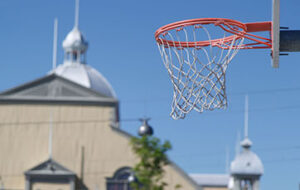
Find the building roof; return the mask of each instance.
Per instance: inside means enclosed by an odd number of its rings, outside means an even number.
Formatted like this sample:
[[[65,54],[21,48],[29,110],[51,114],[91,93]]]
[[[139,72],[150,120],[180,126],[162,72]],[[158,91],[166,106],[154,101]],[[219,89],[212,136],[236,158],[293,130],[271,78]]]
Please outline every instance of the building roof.
[[[246,175],[251,176],[251,175],[255,176],[259,176],[263,174],[264,171],[262,162],[261,161],[259,157],[253,152],[249,149],[247,149],[245,148],[241,153],[237,155],[233,162],[231,164],[230,171],[232,175]]]
[[[189,175],[199,186],[206,187],[227,187],[228,185],[229,180],[230,176],[226,174],[189,174]]]
[[[116,95],[112,87],[105,77],[92,67],[88,65],[79,63],[71,63],[65,62],[65,63],[58,66],[58,67],[49,73],[53,73],[59,76],[69,80],[77,84],[81,85],[85,87],[93,90],[105,96],[109,97],[116,98]]]
[[[27,176],[71,176],[75,177],[76,175],[76,174],[68,169],[57,162],[50,158],[49,159],[26,171],[25,174]]]
[[[60,65],[56,68],[51,71],[50,70],[50,74],[55,74],[59,76],[67,79],[85,87],[93,90],[105,96],[109,97],[116,98],[116,95],[111,85],[102,74],[92,67],[86,64],[86,51],[88,47],[88,43],[85,39],[78,27],[78,23],[76,21],[73,29],[69,32],[63,42],[63,46],[65,53],[64,60],[63,64]]]
[[[65,78],[58,76],[55,74],[51,74],[37,79],[0,93],[0,103],[46,103],[73,104],[106,105],[117,106],[118,100],[114,98],[105,96],[96,91],[78,84]]]

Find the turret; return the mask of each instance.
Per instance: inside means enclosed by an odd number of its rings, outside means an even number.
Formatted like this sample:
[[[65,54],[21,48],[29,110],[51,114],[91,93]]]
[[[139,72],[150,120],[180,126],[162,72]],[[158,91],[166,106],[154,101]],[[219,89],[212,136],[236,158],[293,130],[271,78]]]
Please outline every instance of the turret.
[[[230,168],[231,179],[229,185],[229,189],[232,190],[259,190],[259,186],[260,178],[263,174],[264,170],[263,165],[260,159],[255,153],[250,150],[252,143],[248,137],[248,98],[246,95],[245,108],[245,137],[243,141],[241,143],[242,148],[243,148],[242,152],[237,154],[236,158],[232,161]]]

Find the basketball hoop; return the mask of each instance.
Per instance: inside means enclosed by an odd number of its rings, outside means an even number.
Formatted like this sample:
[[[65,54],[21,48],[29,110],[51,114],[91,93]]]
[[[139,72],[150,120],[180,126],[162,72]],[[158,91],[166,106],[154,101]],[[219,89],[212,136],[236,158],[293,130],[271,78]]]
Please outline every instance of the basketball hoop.
[[[268,35],[271,35],[272,22],[267,22],[249,23],[245,24],[231,19],[213,18],[202,18],[182,21],[169,24],[158,29],[155,34],[155,38],[163,61],[171,80],[173,87],[173,94],[172,109],[170,115],[175,119],[183,118],[193,109],[200,113],[206,110],[212,110],[227,107],[226,84],[226,72],[228,65],[240,49],[259,49],[272,48],[272,40],[268,37],[257,36],[249,32],[269,31]]]

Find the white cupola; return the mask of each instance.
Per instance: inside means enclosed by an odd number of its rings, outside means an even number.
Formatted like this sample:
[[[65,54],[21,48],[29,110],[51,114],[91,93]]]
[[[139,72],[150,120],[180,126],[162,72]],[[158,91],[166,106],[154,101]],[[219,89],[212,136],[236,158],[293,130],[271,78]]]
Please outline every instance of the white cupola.
[[[101,94],[106,97],[116,98],[116,94],[110,84],[102,74],[92,67],[86,64],[86,55],[88,47],[88,43],[79,29],[78,23],[79,13],[79,0],[76,0],[75,13],[75,23],[73,28],[67,35],[62,44],[64,51],[64,59],[63,64],[57,65],[59,66],[55,68],[49,73],[53,73],[59,76],[69,80],[75,83],[90,89],[96,92]]]
[[[76,1],[75,12],[75,17],[74,26],[73,28],[68,34],[64,40],[62,45],[65,53],[64,56],[64,63],[70,64],[73,63],[78,63],[85,64],[86,62],[86,51],[88,47],[88,44],[83,35],[79,29],[79,2],[78,0]]]
[[[231,182],[228,186],[230,190],[259,190],[259,186],[260,178],[263,174],[264,170],[263,165],[260,159],[255,153],[250,150],[252,143],[248,137],[248,96],[246,96],[245,107],[245,137],[241,144],[243,148],[242,152],[238,153],[234,160],[231,163],[230,170],[231,178]]]
[[[86,41],[84,37],[78,28],[79,27],[74,27],[69,33],[66,37],[62,44],[64,49],[65,53],[74,53],[78,52],[81,54],[85,53],[88,47],[88,43]]]

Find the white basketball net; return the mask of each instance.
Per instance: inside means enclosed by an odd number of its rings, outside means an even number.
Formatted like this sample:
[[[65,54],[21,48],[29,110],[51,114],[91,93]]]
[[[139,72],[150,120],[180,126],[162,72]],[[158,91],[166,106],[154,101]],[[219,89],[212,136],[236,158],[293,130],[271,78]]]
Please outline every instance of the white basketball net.
[[[226,71],[228,64],[242,47],[244,38],[233,36],[233,40],[229,42],[220,41],[216,42],[210,39],[222,38],[234,35],[232,34],[220,29],[216,32],[217,27],[209,25],[198,25],[188,26],[171,30],[159,36],[160,39],[172,41],[174,45],[157,43],[165,66],[167,68],[173,87],[173,97],[171,115],[173,119],[183,118],[193,109],[200,113],[206,110],[213,110],[217,108],[219,109],[227,106],[225,78]],[[202,47],[176,47],[175,46],[175,42],[193,42],[202,41],[204,40],[210,40],[210,45]],[[217,37],[211,36],[209,29],[214,27],[213,32]]]

